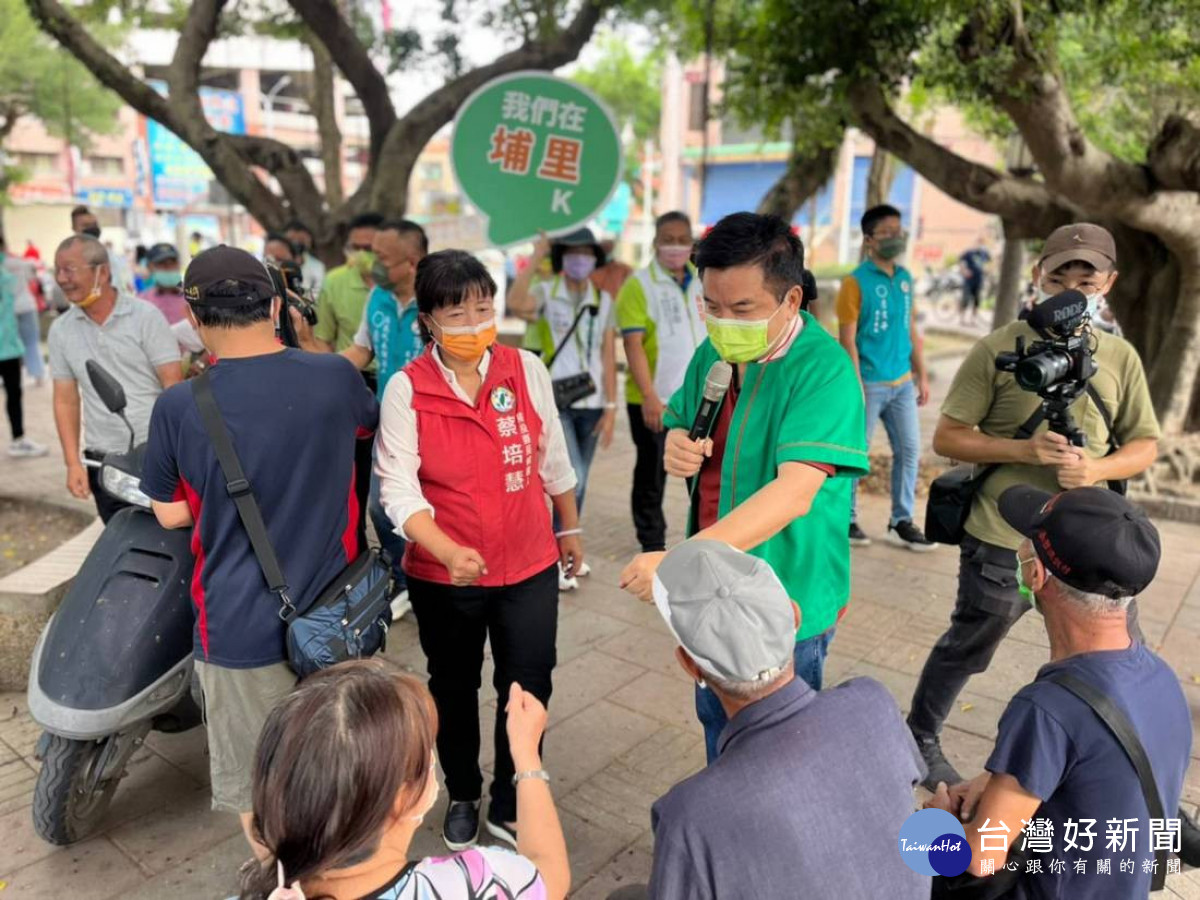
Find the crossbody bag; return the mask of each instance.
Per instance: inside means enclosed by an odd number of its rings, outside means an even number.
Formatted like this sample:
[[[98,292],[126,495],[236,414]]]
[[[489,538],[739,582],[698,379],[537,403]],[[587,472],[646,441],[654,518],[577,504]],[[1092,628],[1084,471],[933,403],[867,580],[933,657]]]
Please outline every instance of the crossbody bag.
[[[390,561],[372,549],[360,554],[303,609],[297,608],[269,536],[259,507],[234,447],[232,438],[213,395],[208,371],[190,382],[193,395],[225,479],[227,494],[232,498],[270,592],[280,599],[279,617],[287,626],[286,641],[289,665],[300,678],[347,659],[369,657],[384,648],[390,619]]]
[[[598,389],[590,372],[586,370],[577,374],[551,380],[556,406],[559,410],[568,409],[575,403],[596,393]],[[559,343],[546,365],[549,372],[562,351],[572,338],[577,330],[584,315],[590,313],[594,318],[599,312],[599,305],[587,303],[581,306],[564,338]]]
[[[1149,759],[1135,729],[1126,716],[1107,695],[1089,683],[1067,672],[1057,672],[1047,679],[1083,701],[1112,733],[1133,765],[1151,819],[1165,819],[1163,804]],[[1029,856],[1027,849],[1012,849],[1005,865],[995,875],[982,878],[965,873],[951,878],[939,876],[933,879],[932,900],[999,900],[1012,896],[1024,870]],[[1165,885],[1168,851],[1161,847],[1155,851],[1155,866],[1151,882],[1151,891],[1162,891]]]

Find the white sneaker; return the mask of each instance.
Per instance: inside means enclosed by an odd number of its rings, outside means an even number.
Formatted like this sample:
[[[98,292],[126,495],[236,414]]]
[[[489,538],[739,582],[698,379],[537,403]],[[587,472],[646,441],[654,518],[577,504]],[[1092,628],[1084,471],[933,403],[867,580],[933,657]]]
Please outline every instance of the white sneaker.
[[[45,456],[48,452],[48,448],[33,441],[27,437],[23,437],[15,440],[9,445],[8,452],[9,456],[15,458],[31,458]]]
[[[408,589],[403,589],[396,594],[392,599],[390,604],[391,608],[392,622],[399,621],[413,608],[408,598],[409,594]]]
[[[580,565],[575,577],[586,577],[590,575],[592,570],[589,564],[585,561]]]
[[[578,588],[578,582],[576,577],[567,577],[560,566],[558,577],[559,592],[564,592],[574,590]]]

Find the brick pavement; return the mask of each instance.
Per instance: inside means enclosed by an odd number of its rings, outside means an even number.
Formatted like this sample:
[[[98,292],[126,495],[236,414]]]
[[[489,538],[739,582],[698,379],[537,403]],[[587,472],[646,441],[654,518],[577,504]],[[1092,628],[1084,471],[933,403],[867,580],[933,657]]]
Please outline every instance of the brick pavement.
[[[672,659],[672,641],[652,607],[641,605],[615,588],[621,566],[637,548],[629,525],[628,496],[633,457],[626,424],[622,420],[613,447],[597,456],[583,521],[594,574],[560,604],[559,658],[545,753],[570,850],[576,898],[597,900],[622,883],[647,878],[651,859],[650,804],[668,787],[703,764],[702,735],[692,712],[691,687]],[[5,898],[160,898],[168,895],[218,899],[234,892],[236,868],[248,855],[235,818],[208,809],[207,762],[202,732],[153,736],[133,760],[100,834],[72,848],[50,848],[33,834],[29,810],[37,764],[31,753],[39,731],[26,714],[22,694],[0,694],[0,890]],[[905,709],[926,654],[946,624],[954,596],[956,561],[953,550],[917,555],[880,543],[854,554],[854,597],[829,654],[828,677],[833,682],[865,674],[883,681]],[[1158,580],[1141,599],[1143,628],[1182,679],[1196,722],[1200,716],[1200,528],[1164,522],[1164,561]],[[1005,702],[1047,660],[1047,643],[1036,615],[1023,618],[1000,649],[988,673],[973,680],[949,720],[945,741],[950,759],[967,773],[980,770]],[[45,461],[0,462],[0,492],[66,502],[56,455]],[[412,621],[395,627],[386,660],[423,675],[423,660]],[[36,440],[53,440],[48,391],[30,396],[30,429]],[[435,832],[444,808],[438,805],[417,837],[412,853],[421,855],[445,852]],[[1171,895],[1200,899],[1200,875],[1189,871],[1168,881]],[[863,502],[863,523],[879,532],[887,514],[885,498],[869,496]],[[681,484],[671,484],[668,506],[673,538],[679,536],[685,501]],[[1185,789],[1189,804],[1200,803],[1200,766],[1193,765]],[[496,702],[485,690],[480,696],[484,733],[488,733]],[[1200,755],[1200,728],[1193,751]]]

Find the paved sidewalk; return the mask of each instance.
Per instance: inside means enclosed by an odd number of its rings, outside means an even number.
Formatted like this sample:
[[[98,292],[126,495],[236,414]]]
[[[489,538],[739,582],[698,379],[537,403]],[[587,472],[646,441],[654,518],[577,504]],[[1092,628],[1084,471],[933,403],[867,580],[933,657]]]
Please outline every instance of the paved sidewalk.
[[[560,604],[559,655],[545,755],[570,850],[576,898],[597,900],[621,884],[648,878],[652,849],[648,809],[657,796],[703,764],[703,741],[692,707],[692,687],[672,657],[673,643],[653,607],[640,604],[615,588],[621,567],[636,550],[627,508],[633,453],[623,412],[614,446],[597,457],[583,522],[594,574]],[[12,898],[222,898],[234,893],[237,867],[249,856],[235,817],[208,809],[208,771],[202,732],[152,737],[133,760],[101,834],[69,849],[52,848],[33,834],[29,809],[37,766],[31,755],[39,731],[26,715],[23,694],[0,694],[0,897]],[[831,683],[862,674],[881,680],[905,710],[926,654],[947,623],[955,591],[956,553],[948,548],[920,556],[881,542],[854,554],[854,598],[833,644],[827,671]],[[1197,721],[1200,715],[1200,527],[1162,523],[1165,558],[1157,582],[1141,597],[1142,623],[1151,642],[1177,670]],[[1006,700],[1047,661],[1047,643],[1037,615],[1027,616],[1013,629],[986,675],[973,679],[948,723],[945,741],[950,759],[967,774],[981,769]],[[0,493],[67,502],[57,455],[46,460],[0,463]],[[398,667],[425,674],[412,619],[394,628],[386,659]],[[48,390],[29,393],[30,431],[37,440],[53,441]],[[444,810],[444,798],[418,834],[413,854],[444,853],[435,831]],[[881,535],[887,516],[886,499],[871,495],[861,504],[864,528]],[[1170,878],[1168,895],[1200,899],[1200,875],[1190,871]],[[685,500],[681,484],[672,482],[668,507],[674,537],[680,536]],[[1188,803],[1200,804],[1200,766],[1192,765],[1185,790]],[[484,735],[489,731],[496,702],[486,689],[480,696]],[[1200,729],[1193,750],[1200,757]]]

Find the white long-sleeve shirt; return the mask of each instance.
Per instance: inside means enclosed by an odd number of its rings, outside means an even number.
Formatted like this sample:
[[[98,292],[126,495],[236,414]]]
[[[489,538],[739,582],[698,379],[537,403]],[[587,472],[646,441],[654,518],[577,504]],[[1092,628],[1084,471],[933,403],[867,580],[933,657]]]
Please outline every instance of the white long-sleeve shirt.
[[[380,478],[380,501],[398,535],[411,539],[402,527],[414,514],[425,510],[434,515],[434,509],[424,496],[418,476],[420,464],[417,416],[412,404],[413,390],[411,379],[401,370],[390,379],[385,390],[376,442],[375,469]],[[538,449],[539,472],[546,495],[555,496],[575,488],[577,480],[568,453],[549,374],[543,362],[533,354],[521,350],[521,360],[528,392],[542,425]],[[435,362],[456,397],[465,404],[472,405],[453,371],[445,367],[436,348],[433,352]],[[478,370],[480,377],[486,379],[491,359],[490,351],[482,357]]]

